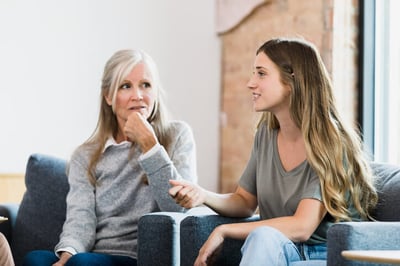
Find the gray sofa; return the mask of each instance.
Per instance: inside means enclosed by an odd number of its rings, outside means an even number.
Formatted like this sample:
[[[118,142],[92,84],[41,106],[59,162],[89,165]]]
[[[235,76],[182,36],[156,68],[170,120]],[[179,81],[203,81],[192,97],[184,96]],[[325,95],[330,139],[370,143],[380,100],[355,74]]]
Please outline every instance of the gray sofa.
[[[5,204],[0,207],[0,215],[9,217],[8,221],[3,223],[7,230],[2,231],[8,238],[16,265],[21,265],[21,261],[24,255],[29,251],[39,249],[53,250],[55,245],[58,241],[58,237],[62,229],[62,226],[65,219],[66,205],[65,200],[69,187],[65,173],[66,161],[62,159],[40,154],[34,154],[29,157],[26,168],[25,177],[25,181],[26,191],[20,204]]]
[[[32,154],[28,160],[26,170],[25,181],[27,189],[20,204],[0,204],[0,215],[9,217],[9,221],[0,224],[0,231],[5,234],[10,243],[16,265],[20,265],[22,258],[28,251],[38,249],[47,249],[51,250],[58,241],[58,237],[65,219],[65,198],[69,188],[65,173],[66,161],[62,159],[40,154]],[[193,209],[184,214],[180,213],[161,212],[146,214],[139,220],[138,253],[138,264],[144,266],[192,265],[199,249],[215,226],[226,223],[257,220],[258,216],[242,219],[228,218],[217,215],[208,208],[201,207]],[[373,164],[373,169],[380,178],[380,198],[379,205],[376,211],[376,217],[380,222],[341,223],[333,225],[328,234],[328,266],[366,265],[355,262],[344,260],[339,253],[345,249],[400,249],[400,223],[395,221],[400,221],[400,167],[381,164]],[[227,239],[221,251],[214,261],[214,265],[237,265],[240,258],[240,251],[241,241]],[[317,262],[313,265],[325,265],[325,262]]]
[[[344,222],[333,225],[328,232],[328,261],[321,261],[294,263],[293,265],[300,265],[309,266],[313,265],[346,266],[366,265],[373,266],[382,264],[367,264],[362,262],[346,260],[341,256],[342,250],[353,250],[360,249],[364,250],[373,249],[383,250],[400,249],[400,166],[377,163],[373,163],[372,167],[374,172],[378,177],[379,202],[374,215],[376,222]],[[171,213],[153,213],[145,215],[138,221],[146,228],[151,228],[151,230],[139,230],[139,243],[143,242],[152,244],[149,249],[139,245],[139,257],[143,259],[141,265],[161,266],[166,265],[177,265],[188,266],[193,264],[200,248],[214,228],[219,224],[237,222],[258,220],[258,215],[245,219],[238,219],[219,216],[204,208],[200,208],[194,213],[181,214]],[[240,249],[242,241],[227,239],[217,257],[213,258],[213,265],[238,265],[241,256]],[[167,245],[171,245],[171,242],[166,243],[151,240],[157,239],[166,224],[170,227],[169,232],[175,232],[174,244],[167,249],[163,248]]]

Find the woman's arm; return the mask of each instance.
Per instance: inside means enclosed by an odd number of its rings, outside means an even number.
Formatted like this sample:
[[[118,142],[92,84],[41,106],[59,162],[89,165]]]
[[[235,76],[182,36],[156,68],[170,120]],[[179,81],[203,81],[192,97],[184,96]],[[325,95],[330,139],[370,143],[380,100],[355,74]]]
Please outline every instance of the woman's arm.
[[[185,209],[175,203],[175,201],[168,195],[168,191],[170,188],[169,180],[187,180],[191,182],[197,182],[196,155],[195,143],[191,129],[186,123],[180,122],[174,122],[171,128],[172,141],[169,148],[169,154],[163,146],[159,146],[153,155],[138,160],[143,170],[146,172],[149,183],[152,190],[152,196],[156,201],[161,211],[184,211]]]
[[[184,181],[171,180],[170,183],[174,186],[169,190],[170,195],[174,198],[177,203],[186,208],[192,208],[203,204],[209,207],[221,215],[233,217],[247,217],[253,214],[257,206],[257,200],[255,196],[239,186],[234,193],[224,194],[220,194],[208,191],[196,184]]]
[[[70,187],[67,197],[67,206],[66,219],[63,226],[63,230],[61,234],[59,243],[56,245],[55,250],[71,247],[77,252],[84,252],[92,249],[95,241],[96,229],[95,198],[93,185],[90,184],[87,174],[86,157],[83,151],[78,149],[73,155],[69,163],[69,169],[68,180]]]
[[[320,223],[326,214],[326,210],[323,204],[319,200],[313,199],[305,199],[301,200],[295,213],[293,216],[280,217],[271,219],[254,222],[230,224],[224,224],[216,227],[202,247],[196,260],[195,265],[205,265],[207,260],[223,242],[225,238],[244,239],[248,236],[251,231],[260,226],[270,226],[280,231],[287,237],[294,242],[303,242],[309,239]]]
[[[229,224],[221,225],[218,229],[224,238],[245,239],[251,231],[260,226],[270,226],[280,231],[287,237],[294,242],[303,242],[309,239],[318,226],[327,212],[322,202],[315,199],[305,199],[301,200],[295,213],[293,216],[280,217],[248,223]]]

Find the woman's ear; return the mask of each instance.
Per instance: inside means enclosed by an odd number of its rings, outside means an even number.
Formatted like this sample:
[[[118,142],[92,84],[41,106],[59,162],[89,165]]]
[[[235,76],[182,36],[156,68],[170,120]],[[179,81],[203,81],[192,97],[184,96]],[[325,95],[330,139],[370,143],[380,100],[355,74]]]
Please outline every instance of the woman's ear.
[[[104,98],[106,102],[109,106],[112,106],[112,99],[107,95],[105,96],[104,97]]]

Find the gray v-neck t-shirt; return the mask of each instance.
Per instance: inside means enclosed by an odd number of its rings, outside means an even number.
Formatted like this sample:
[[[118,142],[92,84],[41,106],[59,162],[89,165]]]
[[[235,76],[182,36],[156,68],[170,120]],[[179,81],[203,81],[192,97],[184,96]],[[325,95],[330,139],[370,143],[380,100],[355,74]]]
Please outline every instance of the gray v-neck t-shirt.
[[[300,165],[289,171],[285,171],[281,163],[277,147],[277,130],[268,130],[266,125],[261,125],[256,134],[252,151],[247,165],[239,181],[239,185],[247,191],[257,197],[259,210],[261,219],[268,219],[278,217],[295,215],[294,214],[301,199],[310,198],[322,201],[321,188],[318,177],[307,161],[303,161]],[[310,244],[318,244],[326,242],[326,236],[327,230],[333,221],[331,216],[328,213],[307,243]]]

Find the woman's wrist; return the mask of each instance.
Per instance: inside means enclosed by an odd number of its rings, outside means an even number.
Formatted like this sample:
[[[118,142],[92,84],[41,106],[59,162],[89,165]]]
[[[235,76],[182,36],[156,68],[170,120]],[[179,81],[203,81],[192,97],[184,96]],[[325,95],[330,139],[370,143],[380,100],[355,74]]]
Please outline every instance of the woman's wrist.
[[[140,143],[140,147],[142,151],[143,154],[147,152],[153,148],[154,146],[158,144],[158,141],[155,139],[150,139],[146,140]]]

